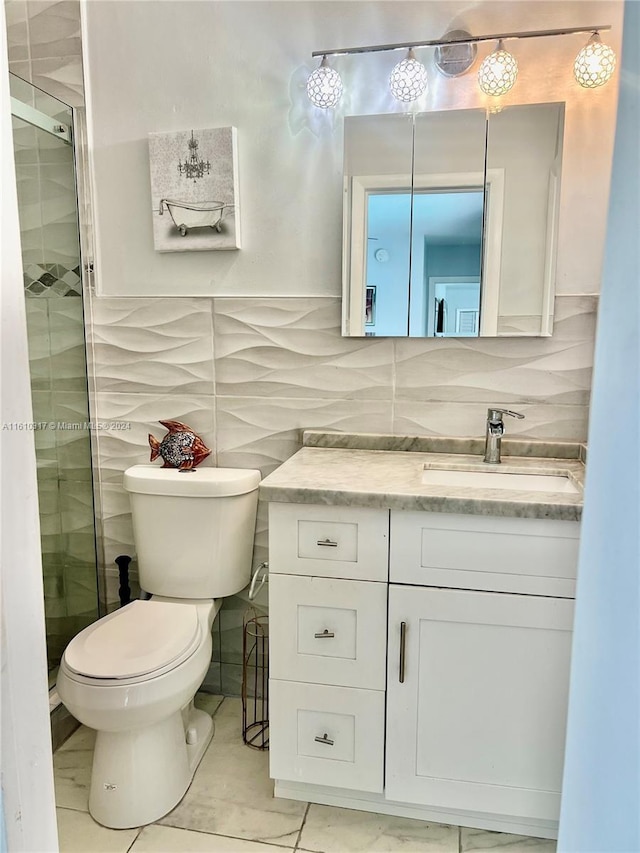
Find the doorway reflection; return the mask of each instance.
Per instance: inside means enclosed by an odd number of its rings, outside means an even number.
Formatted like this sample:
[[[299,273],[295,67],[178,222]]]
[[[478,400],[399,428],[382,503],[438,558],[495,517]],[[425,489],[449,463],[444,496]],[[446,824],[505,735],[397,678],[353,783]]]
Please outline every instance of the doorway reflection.
[[[365,327],[367,336],[478,336],[480,325],[480,293],[482,269],[482,233],[484,194],[482,188],[416,190],[412,192],[370,192],[367,201],[367,239]],[[371,307],[372,295],[375,299],[375,311]]]

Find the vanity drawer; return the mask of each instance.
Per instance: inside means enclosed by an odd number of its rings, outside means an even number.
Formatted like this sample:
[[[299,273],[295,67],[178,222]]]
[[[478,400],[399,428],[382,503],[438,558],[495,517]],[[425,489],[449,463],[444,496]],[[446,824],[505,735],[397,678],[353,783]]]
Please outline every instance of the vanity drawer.
[[[388,535],[389,515],[387,510],[285,503],[270,503],[269,508],[269,552],[270,572],[366,580],[386,581],[388,577]]]
[[[277,679],[385,690],[387,604],[387,583],[342,580],[271,574],[269,583],[270,645],[270,671],[272,677]]]
[[[270,696],[270,774],[272,778],[374,792],[383,791],[385,696],[383,691],[304,684],[271,679],[269,684]]]
[[[391,511],[390,581],[401,583],[564,597],[574,597],[580,526],[578,522],[543,519],[526,519],[438,513]]]

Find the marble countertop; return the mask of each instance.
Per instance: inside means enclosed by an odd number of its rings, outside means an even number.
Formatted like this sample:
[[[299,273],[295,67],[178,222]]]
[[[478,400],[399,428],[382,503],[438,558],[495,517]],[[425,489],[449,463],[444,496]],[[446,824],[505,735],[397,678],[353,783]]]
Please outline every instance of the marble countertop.
[[[497,465],[485,464],[478,453],[420,452],[401,450],[376,450],[316,446],[304,447],[263,480],[260,486],[260,498],[271,501],[489,515],[495,516],[545,518],[576,521],[580,519],[583,504],[584,464],[579,458],[540,456],[509,456]],[[422,481],[423,471],[429,467],[463,470],[498,471],[504,474],[510,473],[560,475],[568,477],[579,489],[576,494],[495,488],[481,488],[462,486],[424,485]]]

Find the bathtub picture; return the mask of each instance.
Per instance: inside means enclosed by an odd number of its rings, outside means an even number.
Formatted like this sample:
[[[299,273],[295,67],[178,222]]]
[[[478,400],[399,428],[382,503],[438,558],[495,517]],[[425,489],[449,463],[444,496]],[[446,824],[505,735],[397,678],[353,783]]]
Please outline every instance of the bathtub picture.
[[[155,249],[162,252],[240,249],[240,226],[238,210],[237,161],[236,129],[232,127],[149,134],[149,153],[151,180],[153,236]]]

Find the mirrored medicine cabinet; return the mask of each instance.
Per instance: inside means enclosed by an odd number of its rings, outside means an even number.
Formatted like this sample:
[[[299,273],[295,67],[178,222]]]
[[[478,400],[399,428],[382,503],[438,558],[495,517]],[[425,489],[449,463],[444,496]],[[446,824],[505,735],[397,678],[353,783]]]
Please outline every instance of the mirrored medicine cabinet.
[[[441,337],[516,336],[549,336],[553,325],[556,240],[564,119],[564,103],[511,106],[492,114],[481,109],[455,110],[405,115],[354,116],[345,118],[343,258],[343,334],[349,336]]]

